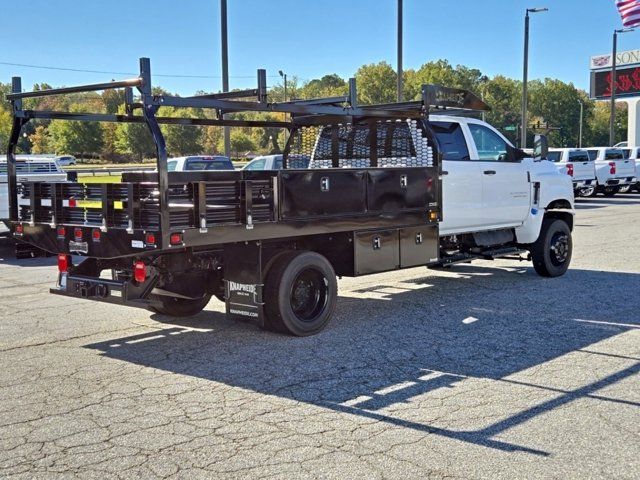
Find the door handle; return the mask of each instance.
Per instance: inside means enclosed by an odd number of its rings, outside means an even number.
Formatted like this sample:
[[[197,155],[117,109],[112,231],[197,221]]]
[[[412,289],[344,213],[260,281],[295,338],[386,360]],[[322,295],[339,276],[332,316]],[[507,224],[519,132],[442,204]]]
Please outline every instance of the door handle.
[[[450,173],[447,171],[442,171],[441,174],[443,175],[447,175]]]
[[[496,171],[494,170],[485,170],[483,173],[486,175],[496,175]]]

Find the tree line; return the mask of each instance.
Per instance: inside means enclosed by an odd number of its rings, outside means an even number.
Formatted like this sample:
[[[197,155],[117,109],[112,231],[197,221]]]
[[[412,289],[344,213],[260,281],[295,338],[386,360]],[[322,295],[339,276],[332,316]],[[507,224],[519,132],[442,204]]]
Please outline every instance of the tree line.
[[[111,162],[138,161],[155,156],[155,147],[145,124],[38,120],[30,122],[24,129],[18,149],[22,153],[44,153],[71,154],[81,158],[96,158]],[[609,138],[609,103],[591,101],[586,92],[560,80],[548,78],[529,82],[530,134],[545,133],[554,147],[572,147],[578,145],[581,102],[584,107],[583,146],[607,145]],[[518,144],[522,85],[520,81],[498,75],[490,78],[477,69],[459,65],[454,67],[447,60],[437,60],[403,72],[404,96],[406,100],[419,99],[422,84],[434,84],[467,89],[479,96],[493,109],[486,114],[486,120],[495,126],[514,142]],[[99,93],[95,92],[24,100],[26,109],[124,114],[124,93],[115,89]],[[221,153],[224,149],[222,127],[194,127],[182,125],[162,125],[170,156]],[[397,73],[389,63],[362,65],[355,73],[360,104],[390,103],[396,100]],[[263,154],[281,152],[286,137],[281,128],[231,128],[231,148],[233,156],[238,157],[248,152]],[[331,74],[302,83],[294,76],[287,85],[287,99],[305,99],[346,95],[348,91],[348,81],[335,74]],[[9,106],[3,96],[10,91],[10,85],[0,83],[0,145],[5,151],[11,126]],[[199,118],[211,118],[213,114],[209,110],[162,107],[158,115],[173,117],[188,116]],[[619,140],[625,137],[627,122],[625,107],[621,104],[617,109],[616,133]],[[234,115],[239,119],[283,120],[282,114],[246,113]],[[278,83],[270,91],[270,101],[284,101],[284,86]],[[47,84],[35,84],[33,90],[52,88]],[[156,88],[154,94],[167,94],[160,88]]]

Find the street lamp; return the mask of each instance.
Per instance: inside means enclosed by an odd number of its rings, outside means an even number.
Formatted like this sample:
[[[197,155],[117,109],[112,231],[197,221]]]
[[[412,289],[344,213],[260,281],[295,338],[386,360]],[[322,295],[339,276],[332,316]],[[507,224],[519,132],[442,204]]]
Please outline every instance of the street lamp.
[[[526,148],[527,144],[527,135],[528,117],[527,113],[528,107],[528,74],[529,52],[529,35],[530,13],[548,12],[549,8],[531,8],[526,10],[525,21],[524,48],[523,84],[522,113],[522,131],[521,148]]]
[[[283,78],[284,84],[284,102],[288,101],[287,100],[287,74],[285,73],[281,70],[278,71],[279,75]]]
[[[583,140],[583,129],[584,107],[584,102],[581,100],[577,100],[580,105],[580,113],[579,134],[579,141],[578,148],[582,148]]]
[[[621,29],[619,30],[614,30],[613,37],[612,62],[611,92],[611,102],[610,125],[610,146],[615,145],[615,125],[616,103],[617,77],[617,40],[618,34],[626,33],[634,31],[634,29]]]

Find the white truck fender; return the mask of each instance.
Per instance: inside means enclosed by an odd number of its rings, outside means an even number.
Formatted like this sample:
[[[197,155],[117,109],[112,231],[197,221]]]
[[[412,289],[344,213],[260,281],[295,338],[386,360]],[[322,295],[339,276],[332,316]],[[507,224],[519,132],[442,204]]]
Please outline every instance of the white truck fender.
[[[516,236],[518,244],[530,244],[535,242],[539,237],[544,217],[552,212],[575,215],[573,188],[571,178],[567,175],[557,175],[557,171],[552,173],[546,171],[535,174],[531,173],[532,195],[532,199],[536,197],[535,188],[536,183],[540,186],[537,194],[538,202],[532,204],[529,214],[521,226],[515,229]]]

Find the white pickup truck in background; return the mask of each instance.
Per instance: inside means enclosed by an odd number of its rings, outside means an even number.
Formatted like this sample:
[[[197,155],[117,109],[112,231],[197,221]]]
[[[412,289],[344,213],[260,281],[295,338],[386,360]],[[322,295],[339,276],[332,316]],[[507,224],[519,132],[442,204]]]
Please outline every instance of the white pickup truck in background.
[[[601,193],[607,197],[611,197],[619,193],[621,187],[632,185],[637,182],[635,161],[625,158],[625,153],[621,148],[600,147],[593,149],[589,149],[589,153],[595,162],[597,182],[597,187],[591,196]]]
[[[500,132],[485,122],[472,118],[433,115],[430,119],[443,155],[442,167],[443,183],[443,219],[440,225],[442,259],[447,263],[446,251],[451,251],[454,258],[462,252],[479,253],[486,257],[497,256],[505,249],[516,246],[529,251],[536,271],[543,276],[560,276],[566,271],[571,260],[572,247],[571,232],[573,227],[574,199],[572,179],[567,175],[559,172],[555,164],[549,161],[531,158],[523,151],[515,148]]]
[[[64,172],[53,158],[31,158],[28,156],[17,156],[17,161],[16,165],[17,173],[17,182],[43,181],[50,182],[64,182],[68,180],[68,173]],[[6,155],[0,158],[0,221],[6,221],[9,217],[8,194],[7,171],[7,166]]]
[[[636,183],[630,186],[630,188],[626,191],[636,190],[634,191],[640,192],[640,147],[626,147],[622,149],[625,153],[625,157],[635,162],[636,170]],[[621,193],[626,193],[625,191],[621,191]]]
[[[596,188],[596,179],[595,162],[591,160],[587,150],[572,148],[563,148],[561,149],[551,149],[547,155],[547,159],[555,163],[561,173],[567,174],[572,178],[575,196],[592,196]]]

